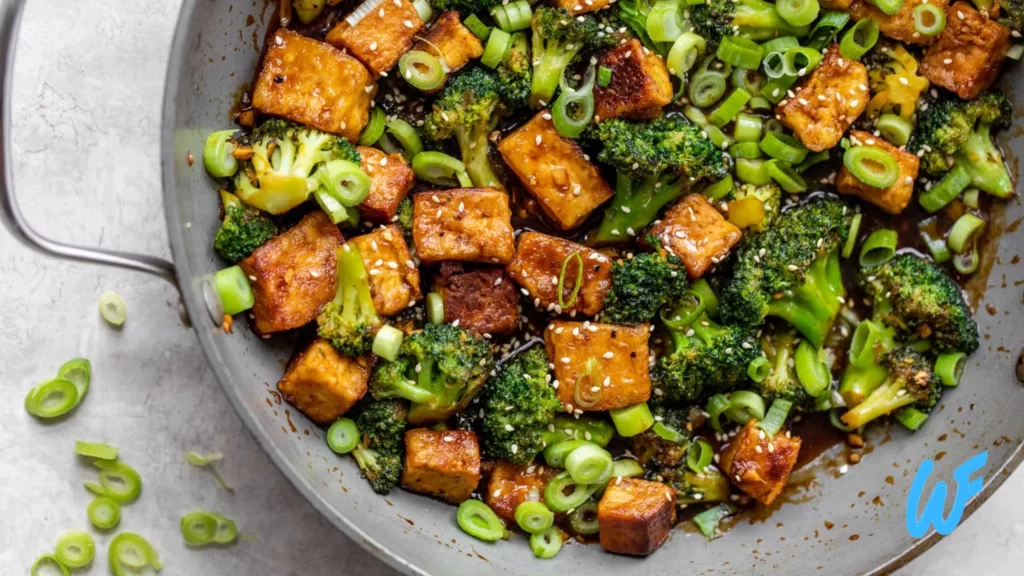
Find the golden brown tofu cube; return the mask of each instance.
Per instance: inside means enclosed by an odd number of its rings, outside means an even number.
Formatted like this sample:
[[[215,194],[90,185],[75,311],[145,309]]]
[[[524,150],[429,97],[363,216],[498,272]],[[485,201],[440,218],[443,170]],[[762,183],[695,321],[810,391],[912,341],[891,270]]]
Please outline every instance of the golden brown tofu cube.
[[[846,0],[848,7],[847,11],[855,21],[870,19],[878,23],[880,32],[889,38],[910,44],[926,45],[934,41],[934,36],[923,35],[916,31],[914,20],[914,9],[919,5],[926,2],[936,6],[943,10],[948,6],[950,0],[904,0],[899,11],[891,15],[886,14],[866,0]]]
[[[461,327],[482,334],[506,334],[515,330],[518,325],[518,297],[515,285],[503,268],[483,268],[467,271],[461,264],[446,262],[440,266],[439,274],[435,279],[434,287],[441,297],[444,304],[444,322],[449,323],[457,323]]]
[[[413,49],[427,52],[441,58],[449,69],[449,75],[462,68],[473,59],[478,58],[483,54],[484,47],[479,38],[463,25],[457,11],[450,10],[441,14],[433,25],[424,33],[419,35],[421,39],[417,40]],[[440,87],[433,91],[440,90]]]
[[[848,11],[848,10],[855,0],[821,0],[820,5],[821,8],[827,10],[833,10]]]
[[[634,39],[618,46],[601,56],[598,64],[612,70],[611,81],[607,87],[594,86],[595,104],[594,117],[596,121],[617,117],[636,118],[650,118],[660,115],[661,108],[671,102],[673,94],[669,72],[663,59],[658,55],[644,48],[638,39]]]
[[[335,297],[337,250],[343,245],[343,238],[338,229],[322,211],[315,211],[308,214],[292,228],[268,241],[239,263],[251,283],[255,302],[252,309],[256,331],[262,335],[301,327],[314,319],[322,306]]]
[[[908,204],[912,196],[914,183],[918,173],[920,159],[914,154],[901,150],[885,140],[866,132],[854,130],[850,132],[850,138],[854,145],[862,145],[871,146],[886,151],[896,160],[899,167],[899,174],[895,183],[886,188],[878,188],[867,185],[847,170],[845,166],[841,166],[835,184],[840,193],[853,195],[894,215],[900,214]]]
[[[689,277],[693,279],[698,278],[728,255],[732,247],[740,240],[742,233],[740,229],[725,219],[719,211],[710,204],[702,194],[693,193],[687,195],[668,210],[661,221],[650,227],[649,233],[659,238],[664,249],[677,256],[683,261]]]
[[[813,151],[827,150],[838,144],[843,134],[866,108],[869,98],[867,69],[862,63],[844,58],[839,54],[838,44],[833,44],[826,52],[820,65],[812,71],[808,79],[796,89],[793,97],[780,101],[776,108],[776,112],[782,124],[791,129],[806,147]]]
[[[528,500],[543,501],[543,493],[547,483],[560,471],[540,464],[516,465],[503,461],[497,461],[488,482],[485,502],[492,510],[507,522],[514,523],[514,511],[519,505]]]
[[[371,11],[354,26],[350,25],[346,19],[341,19],[330,31],[324,40],[340,49],[346,49],[364,64],[375,78],[390,70],[404,53],[409,50],[418,31],[423,27],[423,23],[412,3],[407,0],[388,0],[381,3],[379,9]]]
[[[458,504],[470,497],[481,479],[479,446],[475,432],[470,431],[415,429],[405,432],[405,451],[402,485],[406,489],[435,496],[454,504]]]
[[[313,421],[321,425],[329,425],[343,415],[365,395],[372,365],[367,357],[353,357],[340,354],[326,340],[317,339],[292,359],[284,375],[277,385],[284,399]]]
[[[368,234],[350,239],[358,247],[368,273],[371,294],[376,311],[383,316],[393,316],[421,299],[419,272],[413,261],[404,238],[399,228],[394,225],[379,228]]]
[[[946,25],[935,43],[930,46],[921,62],[921,69],[927,79],[934,84],[954,92],[962,99],[971,100],[976,98],[993,84],[1005,59],[1006,53],[1010,46],[1010,30],[996,21],[990,20],[965,2],[958,2],[946,9]]]
[[[564,313],[576,312],[592,316],[602,309],[605,296],[611,287],[611,262],[609,258],[590,248],[564,239],[535,232],[528,231],[520,233],[518,247],[512,262],[508,267],[508,272],[522,288],[526,288],[536,307],[553,308],[558,305],[558,282],[563,262],[573,253],[579,253],[583,263],[583,277],[577,297],[570,307],[560,310]],[[568,303],[576,283],[578,265],[567,265],[562,291],[562,303]]]
[[[611,4],[611,0],[555,0],[553,3],[554,6],[566,9],[573,14],[579,14],[591,12],[595,12],[604,8]]]
[[[649,372],[648,343],[649,330],[647,325],[629,326],[595,323],[585,323],[554,320],[546,329],[544,338],[548,356],[554,364],[555,377],[558,381],[557,394],[566,410],[602,411],[629,406],[647,401],[652,393]],[[596,400],[590,407],[576,406],[574,385],[579,381],[579,386],[586,386],[579,396]],[[597,362],[597,381],[591,381],[591,377],[584,377],[590,358]],[[595,392],[592,387],[601,387]]]
[[[398,210],[399,205],[415,184],[415,176],[410,166],[399,153],[389,155],[375,148],[361,146],[357,147],[360,156],[361,168],[370,178],[370,190],[366,198],[358,207],[360,214],[363,218],[379,222],[388,222],[394,217]]]
[[[721,468],[736,486],[751,497],[765,505],[770,505],[782,491],[798,458],[801,441],[800,437],[790,437],[784,432],[779,432],[773,437],[768,437],[758,426],[756,420],[750,420],[738,434],[732,438],[729,444],[721,454],[720,464]]]
[[[327,132],[341,135],[355,143],[368,120],[370,104],[376,91],[376,86],[366,68],[356,59],[332,46],[285,29],[276,31],[270,42],[263,59],[263,67],[257,79],[253,94],[253,107],[261,113],[282,117]]]
[[[511,261],[515,249],[508,194],[494,189],[463,188],[418,193],[413,196],[413,239],[418,258],[425,263],[434,263],[446,260],[506,264]]]
[[[658,549],[667,539],[676,519],[674,489],[659,482],[624,477],[613,479],[608,485],[598,505],[598,517],[600,544],[604,550],[615,553],[638,556],[646,556]]]
[[[563,230],[571,229],[580,225],[595,209],[614,195],[614,191],[602,177],[596,167],[587,160],[583,151],[574,140],[561,136],[555,128],[547,111],[540,113],[499,142],[498,149],[509,166],[516,174],[525,187],[537,200],[545,214]]]

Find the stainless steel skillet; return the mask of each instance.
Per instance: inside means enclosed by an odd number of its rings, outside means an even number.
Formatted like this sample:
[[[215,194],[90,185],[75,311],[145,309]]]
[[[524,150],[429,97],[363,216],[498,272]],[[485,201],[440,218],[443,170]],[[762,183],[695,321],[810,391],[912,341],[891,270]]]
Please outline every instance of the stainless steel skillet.
[[[978,318],[985,339],[959,389],[947,394],[932,420],[915,436],[894,428],[891,442],[885,442],[887,431],[878,428],[871,437],[875,449],[846,475],[831,474],[838,466],[825,467],[807,489],[808,501],[784,504],[764,523],[741,522],[726,537],[711,543],[679,529],[662,550],[645,560],[611,556],[594,547],[572,546],[552,561],[534,561],[522,537],[492,546],[474,541],[456,528],[452,507],[399,491],[384,499],[373,494],[348,460],[330,454],[316,428],[275,401],[271,391],[293,346],[286,336],[263,341],[244,330],[226,336],[212,323],[204,288],[211,273],[222,265],[210,249],[216,225],[216,194],[200,163],[189,167],[188,153],[199,156],[207,132],[227,126],[233,93],[254,68],[258,55],[256,44],[273,13],[272,3],[185,0],[175,35],[167,76],[162,144],[165,208],[174,262],[59,244],[35,233],[17,210],[10,169],[10,85],[18,18],[25,0],[8,0],[0,6],[0,75],[3,79],[0,131],[0,215],[9,229],[26,244],[51,255],[132,268],[158,275],[176,283],[206,356],[229,398],[258,441],[291,481],[333,523],[382,559],[405,572],[437,575],[490,573],[543,575],[585,571],[595,575],[634,573],[661,575],[684,573],[815,574],[820,569],[841,574],[885,573],[910,560],[939,539],[934,533],[915,542],[904,527],[905,502],[914,471],[923,459],[943,454],[932,476],[951,482],[954,468],[981,450],[989,450],[984,492],[971,503],[969,511],[985,500],[1020,462],[1024,425],[1019,408],[1024,402],[1024,391],[1014,376],[1014,364],[1024,336],[1024,307],[1021,303],[1024,270],[1010,263],[1024,247],[1024,231],[1010,225],[1024,218],[1024,207],[1015,201],[1008,204],[1002,221],[1009,230],[986,258],[993,264]],[[1024,136],[1014,128],[1006,145],[1011,158],[1024,153]],[[1017,102],[1021,76],[1008,73],[1006,87]],[[22,202],[41,191],[21,189]],[[885,506],[871,503],[876,495]]]

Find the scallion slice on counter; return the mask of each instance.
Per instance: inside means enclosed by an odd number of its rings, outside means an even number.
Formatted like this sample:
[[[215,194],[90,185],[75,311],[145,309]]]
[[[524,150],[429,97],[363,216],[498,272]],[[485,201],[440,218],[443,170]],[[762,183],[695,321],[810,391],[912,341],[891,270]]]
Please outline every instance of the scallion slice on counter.
[[[124,324],[126,317],[126,307],[122,298],[116,293],[112,291],[107,291],[101,295],[98,301],[98,305],[100,313],[104,320],[110,324],[118,327]]]
[[[228,490],[233,490],[233,488],[220,473],[218,464],[223,460],[224,456],[222,453],[218,452],[203,454],[193,451],[188,451],[184,456],[187,463],[193,466],[201,468],[208,468],[213,475],[218,485],[222,488]]]
[[[71,569],[83,568],[91,564],[95,556],[95,543],[91,535],[83,531],[65,531],[57,540],[54,555],[58,562]]]
[[[82,456],[105,460],[116,460],[118,456],[118,448],[104,443],[99,443],[80,441],[76,441],[75,446],[75,453]]]
[[[143,537],[135,533],[125,532],[114,537],[108,548],[108,563],[114,576],[124,576],[137,573],[148,566],[159,572],[163,567],[163,563],[159,559],[158,555],[150,543]]]
[[[85,487],[94,494],[108,497],[121,504],[130,503],[137,499],[142,489],[142,483],[140,475],[131,467],[125,463],[116,461],[94,460],[93,465],[99,469],[99,483],[91,482],[84,483]]]
[[[458,524],[463,531],[477,539],[487,542],[494,542],[508,537],[509,533],[500,519],[488,506],[479,500],[470,499],[461,503],[458,509],[456,518]]]
[[[120,506],[117,502],[110,498],[105,496],[97,496],[89,505],[87,509],[87,517],[91,524],[98,529],[103,530],[108,530],[113,528],[119,523],[120,517]]]
[[[348,418],[342,418],[332,423],[328,429],[326,438],[329,448],[336,453],[341,454],[346,454],[352,451],[356,446],[360,439],[360,434],[357,426],[354,421]]]
[[[399,61],[399,71],[402,78],[411,86],[422,91],[431,91],[441,87],[445,83],[446,75],[444,67],[436,56],[427,52],[418,50],[412,50],[402,55]]]
[[[216,513],[205,511],[196,511],[188,514],[180,519],[180,528],[183,538],[188,545],[197,547],[212,544],[230,544],[237,539],[237,527],[234,521]]]
[[[89,389],[91,381],[91,363],[88,359],[79,357],[71,359],[60,366],[57,373],[58,377],[72,381],[75,385],[78,392],[79,401],[84,398]]]
[[[30,576],[42,576],[53,572],[47,569],[47,566],[54,566],[64,576],[71,576],[70,570],[56,559],[55,555],[47,553],[42,555],[36,559],[30,569]]]
[[[28,413],[38,418],[47,419],[59,417],[69,412],[77,406],[80,400],[77,388],[73,382],[67,379],[58,377],[39,384],[30,391],[26,397],[24,403],[25,408]]]

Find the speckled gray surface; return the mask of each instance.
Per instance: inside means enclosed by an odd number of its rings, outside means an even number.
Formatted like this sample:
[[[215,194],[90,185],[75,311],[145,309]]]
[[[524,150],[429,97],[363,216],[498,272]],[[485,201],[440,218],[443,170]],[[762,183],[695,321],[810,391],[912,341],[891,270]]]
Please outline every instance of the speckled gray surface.
[[[359,572],[364,576],[380,576],[393,573],[334,530],[294,491],[260,451],[226,401],[205,362],[194,335],[178,323],[175,292],[161,281],[136,274],[44,259],[16,244],[10,236],[0,231],[0,291],[6,304],[0,308],[0,384],[9,399],[0,406],[0,573],[25,573],[36,555],[50,549],[60,530],[86,527],[85,508],[91,498],[80,484],[95,473],[72,455],[74,439],[108,441],[122,448],[123,458],[138,468],[145,480],[143,497],[124,509],[122,526],[151,538],[167,564],[166,574],[210,575],[233,574],[313,576]],[[13,103],[15,179],[26,215],[40,230],[56,238],[91,245],[169,256],[161,204],[158,152],[160,102],[168,48],[179,4],[174,0],[140,3],[111,3],[98,0],[32,0],[27,8],[18,49]],[[1017,472],[997,494],[955,532],[900,574],[1017,574],[1024,552],[1017,544],[1024,535],[1024,473]],[[48,377],[64,360],[80,354],[93,359],[95,386],[73,417],[51,426],[36,423],[21,410],[20,398],[33,383]],[[227,550],[188,550],[181,543],[177,525],[180,514],[194,508],[211,508],[237,519],[242,530],[259,538]],[[207,473],[184,465],[181,454],[190,449],[219,450],[228,455],[223,472],[236,484],[234,493],[218,490]],[[96,297],[108,288],[123,294],[130,316],[123,330],[110,330],[95,312]],[[101,557],[91,573],[105,573]],[[109,537],[97,538],[102,551]]]

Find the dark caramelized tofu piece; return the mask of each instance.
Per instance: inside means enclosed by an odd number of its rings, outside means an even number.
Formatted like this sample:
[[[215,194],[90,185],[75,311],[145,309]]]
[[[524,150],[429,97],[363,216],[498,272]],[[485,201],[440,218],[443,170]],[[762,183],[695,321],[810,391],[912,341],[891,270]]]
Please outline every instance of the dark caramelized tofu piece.
[[[567,410],[602,411],[629,406],[647,401],[652,393],[649,372],[648,325],[628,326],[594,323],[584,323],[555,320],[548,325],[544,335],[547,354],[554,367],[555,377],[558,381],[557,396]],[[575,383],[588,387],[580,396],[596,399],[590,407],[575,406]],[[601,380],[594,382],[584,376],[587,371],[586,366],[590,359],[596,360]],[[600,387],[597,392],[592,387]]]
[[[327,132],[342,135],[352,142],[356,141],[368,120],[370,104],[376,91],[376,86],[368,71],[357,59],[328,44],[282,28],[270,39],[253,93],[253,107],[261,113],[282,117]]]
[[[317,339],[292,359],[284,375],[277,385],[284,399],[314,422],[321,425],[329,425],[343,415],[365,395],[372,365],[367,357],[353,357],[340,354],[326,340]]]
[[[872,146],[888,153],[898,162],[899,174],[895,183],[885,188],[877,188],[864,183],[842,165],[835,181],[836,188],[842,194],[853,195],[880,208],[889,214],[898,215],[906,208],[913,194],[914,182],[917,176],[920,160],[917,155],[901,150],[885,140],[867,132],[852,130],[849,135],[851,142],[855,145]]]
[[[583,277],[577,297],[570,307],[560,310],[564,313],[577,312],[587,315],[595,315],[602,309],[605,296],[611,288],[611,262],[609,258],[590,248],[564,239],[535,232],[522,232],[519,236],[519,243],[513,260],[507,270],[518,284],[528,292],[531,299],[538,307],[554,309],[558,304],[558,282],[563,261],[573,253],[579,253],[583,263]],[[566,266],[567,271],[563,284],[562,303],[569,303],[576,278],[577,266]]]
[[[498,148],[504,159],[525,187],[536,199],[547,217],[564,230],[576,228],[598,207],[614,195],[612,188],[601,176],[596,167],[586,159],[586,155],[575,140],[561,136],[555,128],[549,112],[543,111],[500,141]]]
[[[252,312],[256,331],[262,335],[298,328],[315,319],[321,307],[335,296],[337,251],[343,244],[343,238],[338,229],[322,211],[314,211],[304,216],[300,222],[287,231],[272,238],[239,263],[251,283],[255,300]]]
[[[609,552],[637,556],[646,556],[658,549],[667,539],[676,519],[674,489],[659,482],[623,477],[610,481],[598,505],[598,519],[601,548]]]
[[[490,476],[484,498],[487,505],[497,514],[507,522],[514,523],[514,512],[517,507],[524,502],[530,500],[544,502],[543,492],[548,482],[560,471],[541,464],[516,465],[503,461],[497,461]]]
[[[446,262],[440,266],[439,274],[435,279],[434,287],[441,297],[444,305],[444,321],[481,334],[505,334],[513,332],[518,325],[518,298],[515,285],[503,268],[483,268],[467,271],[461,264]]]
[[[573,14],[580,14],[590,12],[595,12],[609,6],[613,0],[555,0],[552,5],[568,10]]]
[[[376,229],[370,233],[350,239],[357,245],[369,275],[370,289],[376,311],[383,316],[392,316],[411,306],[421,298],[419,270],[414,263],[400,229],[395,224]]]
[[[506,264],[511,261],[514,251],[514,239],[508,195],[501,191],[492,189],[463,188],[416,193],[413,198],[413,239],[418,259],[427,263],[435,263],[447,260],[455,261]]]
[[[481,479],[479,446],[475,432],[470,431],[415,429],[405,432],[405,451],[402,485],[406,489],[435,496],[454,504],[458,504],[470,497]]]
[[[595,105],[594,116],[595,121],[618,117],[638,119],[647,119],[661,115],[661,108],[671,102],[673,93],[669,72],[664,61],[658,54],[651,52],[641,44],[639,40],[633,39],[606,52],[599,60],[599,66],[610,68],[612,72],[610,84],[606,87],[594,86]]]
[[[730,442],[720,456],[720,468],[738,488],[762,504],[770,505],[782,491],[797,461],[801,444],[801,438],[787,436],[787,432],[780,432],[771,438],[757,426],[757,420],[751,420],[744,427]]]
[[[648,232],[660,240],[663,248],[680,258],[683,262],[691,279],[699,278],[709,269],[726,257],[742,236],[741,230],[723,217],[721,213],[710,204],[703,194],[693,193],[686,196],[666,212],[664,218],[650,228]]]
[[[371,11],[353,27],[346,19],[341,19],[330,31],[324,40],[339,48],[346,50],[365,64],[374,77],[378,77],[395,66],[399,59],[411,46],[414,38],[422,27],[423,23],[412,3],[407,0],[386,0],[380,4],[379,9]]]
[[[399,205],[415,184],[415,176],[410,166],[399,153],[389,155],[375,148],[360,146],[356,148],[360,155],[361,170],[370,178],[370,189],[366,198],[358,207],[361,217],[379,223],[391,221],[398,211]]]
[[[962,99],[969,100],[975,99],[992,85],[998,75],[1010,45],[1011,30],[995,21],[988,19],[966,2],[957,2],[946,9],[946,25],[935,42],[929,48],[921,63],[921,69],[927,79],[935,85],[945,88],[955,93]]]
[[[413,49],[429,53],[443,60],[449,71],[448,76],[464,67],[472,60],[478,58],[483,54],[484,46],[479,39],[462,23],[458,11],[450,10],[442,13],[434,23],[426,32],[421,34]]]
[[[916,31],[914,20],[914,10],[917,6],[926,2],[937,7],[941,10],[945,10],[950,0],[904,0],[899,10],[894,14],[888,15],[866,0],[842,0],[847,5],[842,8],[827,7],[823,3],[822,8],[831,9],[842,9],[848,12],[854,20],[871,19],[878,23],[880,32],[887,37],[909,44],[926,45],[934,41],[934,36],[926,36]]]

